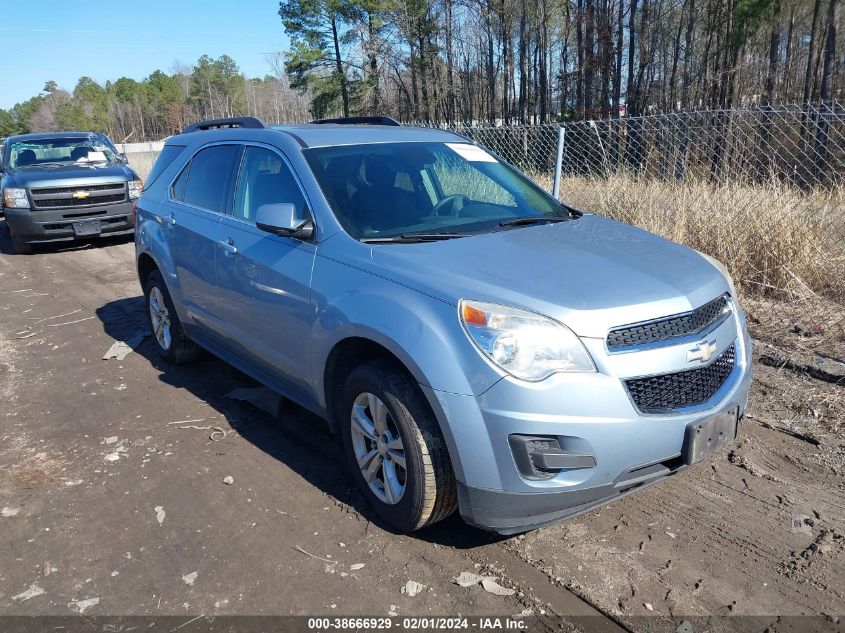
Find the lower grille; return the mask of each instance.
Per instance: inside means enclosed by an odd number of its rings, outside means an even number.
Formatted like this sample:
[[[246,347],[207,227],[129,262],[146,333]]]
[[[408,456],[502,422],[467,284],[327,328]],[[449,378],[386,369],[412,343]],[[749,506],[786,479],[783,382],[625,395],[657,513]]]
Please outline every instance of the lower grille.
[[[666,413],[681,408],[691,407],[703,404],[710,400],[723,385],[735,366],[735,345],[731,345],[713,362],[708,366],[690,370],[635,379],[625,381],[626,386],[635,405],[642,413]]]

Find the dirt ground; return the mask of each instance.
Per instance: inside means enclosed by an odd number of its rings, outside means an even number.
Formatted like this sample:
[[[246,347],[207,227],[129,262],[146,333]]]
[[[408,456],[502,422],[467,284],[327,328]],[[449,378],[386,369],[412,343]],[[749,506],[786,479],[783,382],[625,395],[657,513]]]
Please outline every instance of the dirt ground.
[[[704,630],[700,616],[726,616],[706,621],[708,630],[842,630],[845,611],[845,388],[831,372],[809,372],[797,362],[780,363],[775,349],[760,349],[751,404],[735,447],[638,494],[565,523],[512,538],[498,537],[467,527],[456,517],[413,536],[397,536],[377,524],[347,475],[339,447],[322,421],[288,404],[275,416],[275,403],[247,377],[212,357],[178,369],[159,363],[149,338],[123,360],[101,360],[112,344],[144,330],[143,303],[134,272],[131,242],[110,240],[70,248],[42,247],[33,256],[11,256],[8,234],[0,222],[0,436],[0,614],[170,615],[395,614],[533,614],[532,627],[542,630]],[[515,595],[496,596],[477,586],[462,589],[450,580],[463,571],[492,574]],[[417,596],[402,591],[410,579],[426,586]],[[823,616],[791,621],[777,616]]]

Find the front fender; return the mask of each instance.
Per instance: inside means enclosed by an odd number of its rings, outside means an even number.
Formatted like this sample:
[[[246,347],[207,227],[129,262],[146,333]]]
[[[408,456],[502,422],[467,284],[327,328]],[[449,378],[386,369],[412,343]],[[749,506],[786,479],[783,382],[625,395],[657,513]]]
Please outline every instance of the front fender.
[[[486,362],[468,339],[458,320],[457,307],[391,281],[322,257],[315,268],[312,289],[312,299],[315,317],[312,328],[312,338],[316,351],[312,358],[311,375],[315,393],[320,394],[322,407],[326,402],[325,391],[322,384],[326,362],[333,348],[344,339],[358,337],[371,340],[385,347],[401,361],[421,385],[440,391],[469,395],[481,394],[501,379],[502,375]]]
[[[437,396],[439,391],[468,396],[483,394],[503,377],[485,360],[468,339],[458,320],[457,306],[431,297],[396,283],[324,258],[318,258],[312,288],[312,305],[314,312],[311,341],[314,346],[310,369],[311,385],[322,409],[327,411],[327,395],[324,380],[326,364],[334,347],[348,338],[364,338],[379,344],[399,359],[420,385],[438,420],[446,442],[456,476],[459,481],[465,482],[465,466],[456,442],[460,429],[453,429],[451,425],[463,422],[461,412],[444,410]],[[468,397],[459,400],[475,401]]]

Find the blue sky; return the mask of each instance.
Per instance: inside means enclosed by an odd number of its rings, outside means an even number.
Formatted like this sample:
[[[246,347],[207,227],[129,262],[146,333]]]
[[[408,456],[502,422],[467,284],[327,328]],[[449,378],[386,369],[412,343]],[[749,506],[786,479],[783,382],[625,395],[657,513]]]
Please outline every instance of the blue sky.
[[[204,53],[216,57],[225,53],[234,58],[246,76],[263,76],[271,70],[266,60],[267,54],[288,48],[288,41],[277,13],[279,0],[144,0],[134,3],[111,0],[0,0],[0,40],[3,50],[3,84],[0,90],[0,108],[6,109],[39,93],[47,80],[55,80],[61,88],[72,90],[79,77],[88,75],[100,83],[125,76],[140,80],[156,69],[171,72],[175,60],[191,65]]]

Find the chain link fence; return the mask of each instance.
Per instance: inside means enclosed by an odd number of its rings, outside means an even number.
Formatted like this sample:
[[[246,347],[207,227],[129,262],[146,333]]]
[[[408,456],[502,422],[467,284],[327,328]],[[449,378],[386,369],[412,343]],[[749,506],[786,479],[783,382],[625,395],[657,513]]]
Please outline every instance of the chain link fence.
[[[839,360],[845,359],[845,105],[786,107],[704,110],[555,125],[498,126],[460,126],[449,128],[480,143],[530,175],[539,184],[572,206],[633,224],[716,257],[728,267],[734,279],[755,336],[785,348],[809,350]],[[145,177],[163,143],[130,144],[124,148],[131,164]]]
[[[836,104],[822,108],[778,107],[698,111],[552,125],[493,127],[464,126],[452,129],[484,145],[524,171],[551,192],[559,163],[558,198],[576,207],[635,225],[717,257],[731,271],[756,336],[783,347],[805,349],[841,360],[845,357],[845,108]]]

